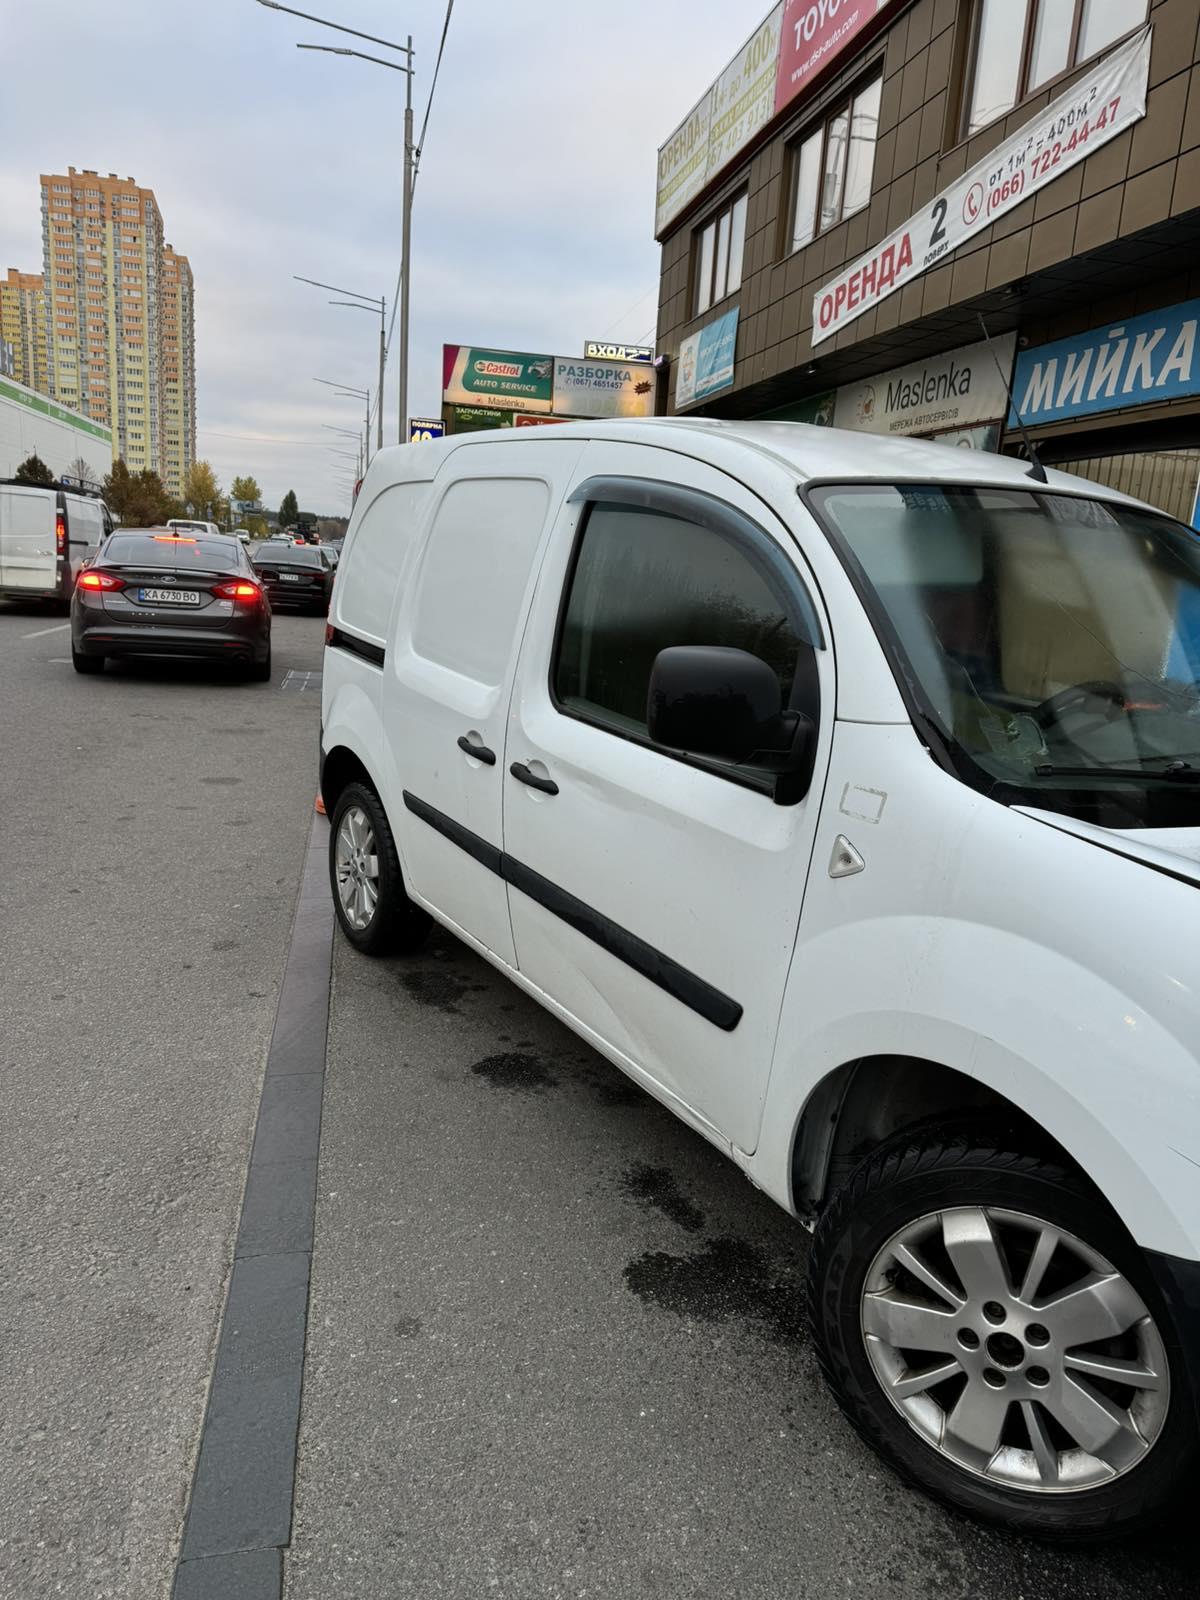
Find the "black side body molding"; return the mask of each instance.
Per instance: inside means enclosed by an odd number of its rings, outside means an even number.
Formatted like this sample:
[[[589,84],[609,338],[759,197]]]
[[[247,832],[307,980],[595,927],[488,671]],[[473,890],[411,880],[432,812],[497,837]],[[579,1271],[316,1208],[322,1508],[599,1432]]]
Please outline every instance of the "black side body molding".
[[[333,628],[327,640],[327,647],[339,648],[356,655],[379,667],[384,665],[386,654],[385,648],[357,637],[339,628]]]
[[[742,1018],[743,1006],[621,925],[407,791],[403,792],[404,803],[411,812],[497,875],[724,1032],[734,1030]]]

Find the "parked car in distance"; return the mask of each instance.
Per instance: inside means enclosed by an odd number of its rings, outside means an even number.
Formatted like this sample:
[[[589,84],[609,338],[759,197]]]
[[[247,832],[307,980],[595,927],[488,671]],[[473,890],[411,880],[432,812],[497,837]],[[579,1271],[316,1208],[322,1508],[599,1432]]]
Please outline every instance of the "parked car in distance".
[[[222,537],[222,531],[215,522],[191,519],[170,519],[166,525],[166,530],[184,534],[189,534],[208,537]]]
[[[271,672],[271,606],[240,543],[225,537],[205,538],[159,530],[131,530],[115,532],[88,568],[79,575],[71,605],[72,662],[77,673],[98,674],[109,657],[134,656],[177,657],[225,661],[243,667],[256,680],[267,681]]]
[[[0,598],[56,601],[65,605],[70,601],[76,578],[86,563],[93,559],[112,526],[112,519],[102,499],[96,493],[62,486],[35,485],[0,479]]]
[[[269,539],[253,552],[252,560],[257,576],[275,607],[294,607],[323,615],[327,613],[333,585],[333,569],[320,550],[298,544],[284,546]]]
[[[354,509],[334,593],[323,667],[321,790],[330,821],[330,881],[341,930],[365,954],[412,950],[438,920],[716,1145],[815,1234],[807,1268],[812,1331],[823,1370],[854,1427],[903,1475],[954,1506],[1029,1535],[1086,1541],[1131,1532],[1195,1502],[1200,1392],[1200,791],[1200,541],[1192,530],[1107,488],[986,453],[796,424],[678,421],[566,423],[548,438],[468,436],[377,453]]]
[[[233,530],[233,537],[235,537],[244,545],[250,545],[252,542],[252,536],[248,529],[242,528],[237,528]]]

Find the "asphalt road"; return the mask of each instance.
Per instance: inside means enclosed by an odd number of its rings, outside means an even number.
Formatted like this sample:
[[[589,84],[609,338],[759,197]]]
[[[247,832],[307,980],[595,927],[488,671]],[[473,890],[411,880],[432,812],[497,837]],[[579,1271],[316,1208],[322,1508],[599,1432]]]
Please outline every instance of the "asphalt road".
[[[1196,1592],[1196,1529],[1096,1553],[1058,1552],[976,1527],[904,1487],[855,1439],[820,1381],[798,1305],[807,1238],[726,1161],[475,957],[440,933],[416,959],[372,963],[336,941],[295,1518],[284,1574],[289,1600],[566,1600],[822,1600],[842,1594],[913,1600],[1177,1600]],[[276,618],[274,682],[255,686],[193,669],[138,666],[86,680],[73,675],[60,618],[0,607],[0,1426],[0,1595],[5,1600],[166,1600],[204,1409],[263,1069],[311,815],[318,715],[319,621]]]
[[[1100,1553],[1059,1552],[979,1528],[903,1486],[852,1434],[821,1382],[797,1303],[807,1237],[729,1163],[462,946],[440,934],[419,959],[371,963],[337,938],[295,1520],[285,1576],[288,1600],[478,1600],[488,1595],[534,1600],[822,1600],[849,1594],[896,1600],[1176,1600],[1196,1593],[1196,1530]]]
[[[313,805],[319,714],[317,682],[285,674],[320,669],[321,620],[275,618],[273,682],[253,685],[197,667],[137,664],[82,679],[69,666],[69,635],[60,616],[0,602],[0,1406],[0,1594],[13,1600],[154,1600],[168,1591],[200,1426],[262,1073]]]

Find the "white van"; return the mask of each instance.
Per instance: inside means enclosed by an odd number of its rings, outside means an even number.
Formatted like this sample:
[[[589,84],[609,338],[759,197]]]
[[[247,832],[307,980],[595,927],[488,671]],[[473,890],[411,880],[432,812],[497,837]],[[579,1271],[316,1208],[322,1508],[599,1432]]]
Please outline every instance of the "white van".
[[[0,482],[0,597],[69,602],[78,575],[85,562],[94,558],[104,538],[112,531],[113,522],[106,506],[95,494],[53,486],[34,485],[5,479]]]
[[[852,1423],[898,1470],[952,1504],[1026,1532],[1079,1539],[1124,1533],[1165,1514],[1195,1490],[1200,1332],[1200,543],[1192,531],[1114,492],[1010,458],[800,425],[679,421],[574,424],[383,450],[372,462],[346,538],[324,655],[321,785],[331,824],[331,880],[341,929],[365,953],[412,949],[435,917],[701,1133],[815,1232],[809,1263],[811,1323],[825,1372]]]

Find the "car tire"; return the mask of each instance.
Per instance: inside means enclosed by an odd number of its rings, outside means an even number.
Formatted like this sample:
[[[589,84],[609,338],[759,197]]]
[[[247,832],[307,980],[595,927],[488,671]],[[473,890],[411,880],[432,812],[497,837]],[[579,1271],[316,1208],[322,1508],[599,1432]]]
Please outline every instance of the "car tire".
[[[1087,1181],[1054,1154],[1033,1154],[1012,1136],[924,1128],[884,1144],[856,1169],[819,1219],[809,1263],[809,1308],[818,1357],[839,1404],[860,1435],[903,1476],[960,1511],[1050,1541],[1086,1543],[1127,1535],[1160,1521],[1192,1494],[1200,1451],[1185,1354],[1141,1252]],[[1075,1338],[1109,1317],[1129,1327],[1106,1340]],[[1139,1386],[1113,1382],[1113,1371],[1139,1376]],[[1113,1438],[1104,1438],[1105,1417],[1122,1419]],[[1064,1302],[1079,1274],[1071,1311]],[[1101,1454],[1080,1450],[1081,1437]]]
[[[338,799],[331,820],[329,847],[330,886],[338,922],[347,939],[362,953],[373,956],[415,952],[426,939],[433,919],[406,896],[393,834],[378,795],[365,784],[354,782],[345,787]]]
[[[85,675],[95,675],[103,672],[106,658],[102,655],[87,655],[79,653],[72,644],[71,654],[72,664],[76,672]]]

